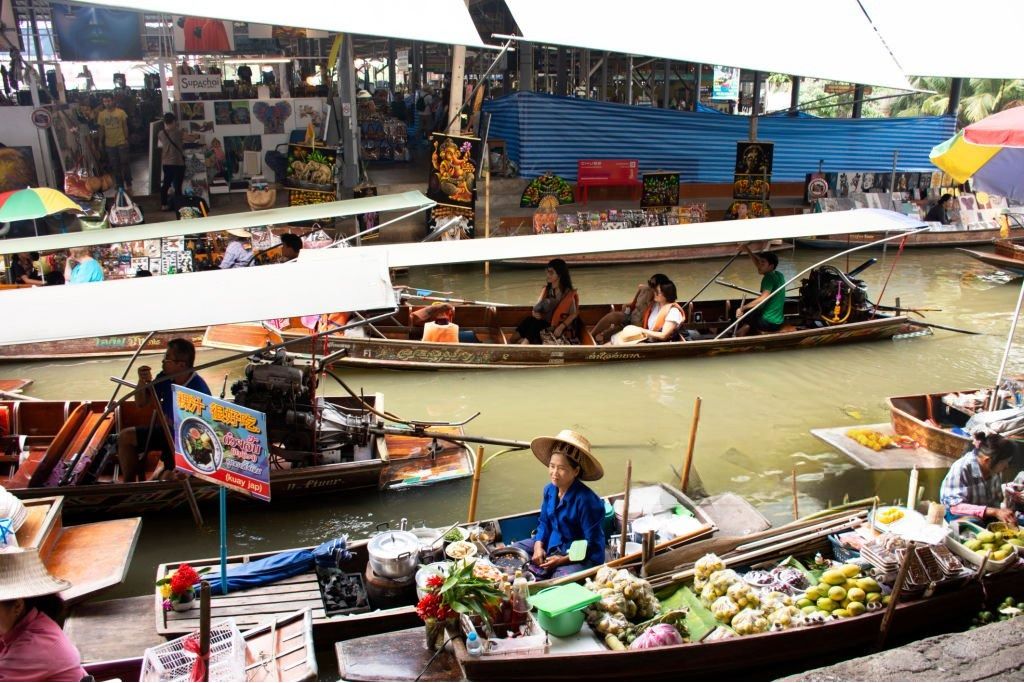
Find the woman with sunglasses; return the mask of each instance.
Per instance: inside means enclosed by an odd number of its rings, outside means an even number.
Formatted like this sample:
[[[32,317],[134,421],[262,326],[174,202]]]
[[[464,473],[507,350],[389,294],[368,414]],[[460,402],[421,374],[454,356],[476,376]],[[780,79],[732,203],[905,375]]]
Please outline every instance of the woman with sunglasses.
[[[533,537],[517,541],[514,545],[530,555],[529,569],[538,579],[568,575],[603,563],[605,554],[605,537],[603,526],[605,508],[603,500],[582,482],[601,479],[604,473],[601,465],[590,452],[590,443],[586,438],[572,430],[562,430],[556,437],[538,437],[531,442],[531,449],[540,462],[547,466],[550,483],[543,490],[539,522]],[[572,561],[569,556],[569,549],[575,541],[586,541],[586,549],[582,560]]]
[[[596,343],[601,344],[607,343],[613,335],[620,331],[627,325],[644,326],[643,313],[651,304],[654,300],[654,290],[660,284],[671,282],[667,275],[656,273],[644,284],[639,285],[632,301],[622,306],[620,310],[615,310],[613,306],[611,311],[600,319],[590,331]]]

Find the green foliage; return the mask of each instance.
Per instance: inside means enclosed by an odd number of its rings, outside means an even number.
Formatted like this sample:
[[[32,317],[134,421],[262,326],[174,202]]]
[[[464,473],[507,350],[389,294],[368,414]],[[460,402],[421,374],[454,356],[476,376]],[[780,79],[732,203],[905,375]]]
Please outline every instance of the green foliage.
[[[960,105],[957,113],[958,123],[962,126],[976,122],[992,114],[1021,104],[1024,99],[1024,79],[1009,80],[997,79],[964,79],[961,92]],[[912,85],[927,92],[906,94],[893,100],[889,108],[889,115],[896,116],[939,115],[944,114],[948,107],[952,79],[935,77],[916,77],[910,79]]]
[[[496,605],[505,597],[492,580],[475,577],[473,573],[474,562],[459,561],[453,565],[449,575],[441,586],[439,592],[442,602],[458,613],[463,614],[474,613],[486,621],[490,621],[488,608]]]

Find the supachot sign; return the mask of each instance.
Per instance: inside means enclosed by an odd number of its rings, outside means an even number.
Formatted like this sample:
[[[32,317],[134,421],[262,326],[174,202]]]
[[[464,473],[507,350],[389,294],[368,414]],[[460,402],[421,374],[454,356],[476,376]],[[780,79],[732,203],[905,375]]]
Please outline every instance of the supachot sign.
[[[175,88],[178,93],[214,93],[221,92],[223,88],[223,83],[219,74],[176,74],[175,79]]]

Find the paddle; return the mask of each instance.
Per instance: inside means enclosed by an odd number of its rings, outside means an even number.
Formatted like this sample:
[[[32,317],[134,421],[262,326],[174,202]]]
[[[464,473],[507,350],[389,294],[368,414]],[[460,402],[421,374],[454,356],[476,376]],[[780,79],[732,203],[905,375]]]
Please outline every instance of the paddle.
[[[402,289],[415,291],[405,291],[399,292],[400,297],[404,299],[412,299],[443,302],[446,303],[489,306],[502,307],[509,307],[511,304],[447,297],[437,296],[437,294],[449,294],[452,292],[442,292],[426,289],[413,288],[405,286],[401,286]]]
[[[960,328],[921,321],[916,321],[916,320],[909,323],[915,326],[920,326],[927,327],[964,334],[984,336],[987,333]]]

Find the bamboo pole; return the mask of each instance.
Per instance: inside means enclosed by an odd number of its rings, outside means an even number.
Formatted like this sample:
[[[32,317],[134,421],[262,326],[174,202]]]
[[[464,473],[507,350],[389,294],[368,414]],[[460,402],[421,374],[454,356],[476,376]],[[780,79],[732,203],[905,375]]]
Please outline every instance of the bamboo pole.
[[[489,153],[489,148],[485,145],[485,153],[487,162],[485,167],[484,174],[485,203],[484,204],[484,238],[490,238],[490,219],[491,197],[491,187]],[[484,273],[485,277],[490,275],[490,261],[484,261]]]
[[[623,514],[620,532],[620,538],[619,557],[624,557],[626,554],[625,550],[629,526],[629,509],[632,467],[632,461],[627,459],[623,505]]]
[[[798,490],[797,487],[797,474],[795,465],[792,469],[792,474],[791,478],[792,482],[792,504],[794,521],[799,520]]]
[[[211,628],[211,598],[209,581],[201,581],[200,597],[199,651],[197,656],[201,662],[199,665],[202,675],[196,680],[209,681],[209,659]]]
[[[699,422],[702,398],[698,395],[695,400],[694,409],[686,454],[681,475],[680,484],[680,489],[685,495],[690,475],[695,444],[697,427]]]
[[[902,561],[889,598],[890,600],[885,612],[881,623],[879,636],[876,645],[877,650],[882,648],[889,632],[892,620],[912,558],[916,544],[914,541],[909,541],[905,556]]]
[[[467,517],[467,522],[474,522],[476,518],[476,513],[483,457],[485,448],[479,445],[476,450],[474,465],[474,469],[469,506]]]

